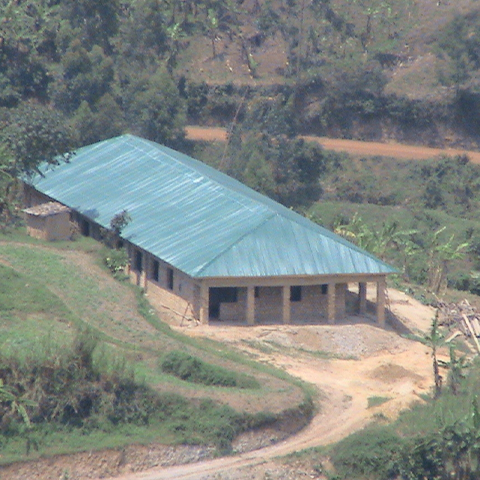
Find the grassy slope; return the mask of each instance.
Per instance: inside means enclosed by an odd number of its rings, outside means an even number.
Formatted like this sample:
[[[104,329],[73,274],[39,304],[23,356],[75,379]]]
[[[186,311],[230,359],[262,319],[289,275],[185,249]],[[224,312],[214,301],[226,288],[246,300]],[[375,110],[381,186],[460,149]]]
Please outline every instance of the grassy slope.
[[[273,411],[267,398],[273,398],[287,409],[304,401],[306,392],[303,386],[283,373],[255,363],[219,344],[207,341],[197,341],[175,332],[161,322],[145,301],[130,284],[117,282],[96,264],[99,260],[98,247],[93,241],[80,240],[77,251],[74,244],[44,244],[20,236],[15,243],[8,237],[0,237],[0,350],[22,356],[37,351],[40,356],[53,344],[66,344],[74,337],[78,326],[88,325],[99,333],[104,343],[103,349],[109,356],[124,357],[138,377],[159,391],[181,393],[184,397],[209,398],[222,404],[234,403],[237,409],[242,410],[242,405],[252,413]],[[161,372],[158,366],[162,354],[172,350],[186,351],[210,363],[221,365],[229,369],[255,376],[261,385],[260,389],[217,388],[188,383]],[[88,440],[78,435],[66,438],[63,434],[52,434],[47,441],[42,441],[40,454],[80,450],[87,448],[98,448],[134,442],[149,442],[174,443],[183,441],[186,433],[175,434],[165,426],[157,425],[149,428],[129,427],[128,432],[122,428],[117,432],[97,432],[89,435]],[[22,458],[23,446],[10,441],[2,452],[2,463]],[[199,433],[197,441],[204,441]]]

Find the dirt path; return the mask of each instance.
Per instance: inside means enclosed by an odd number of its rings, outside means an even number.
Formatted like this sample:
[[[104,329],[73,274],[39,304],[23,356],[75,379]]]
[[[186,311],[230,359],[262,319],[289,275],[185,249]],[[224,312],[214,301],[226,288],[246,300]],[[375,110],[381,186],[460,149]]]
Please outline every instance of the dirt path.
[[[420,401],[419,395],[431,389],[431,367],[428,350],[421,344],[402,338],[390,328],[384,330],[367,323],[348,322],[343,325],[306,327],[292,326],[260,326],[251,328],[198,326],[187,330],[193,336],[206,336],[231,344],[252,354],[255,349],[252,345],[255,341],[275,346],[283,342],[278,350],[268,354],[262,353],[264,349],[257,350],[258,360],[268,362],[316,386],[321,393],[321,409],[307,428],[286,440],[266,448],[234,456],[174,467],[156,468],[142,473],[122,475],[115,480],[163,480],[167,479],[238,480],[246,478],[267,478],[264,472],[270,472],[268,478],[296,478],[298,472],[288,476],[273,476],[271,472],[278,468],[274,458],[311,447],[332,443],[363,427],[377,415],[393,418],[402,410],[415,401]],[[433,310],[418,303],[400,292],[390,290],[391,309],[407,328],[413,331],[425,331],[430,324],[433,314]],[[338,355],[345,357],[347,352],[364,352],[361,356],[352,359],[329,357],[319,358],[313,354],[327,342],[333,345]],[[382,397],[390,399],[378,407],[368,408],[368,400],[373,397]]]
[[[331,150],[348,153],[352,155],[384,156],[407,160],[422,160],[432,158],[441,155],[451,155],[449,156],[464,154],[468,155],[472,163],[480,164],[480,152],[469,151],[460,149],[441,149],[393,143],[368,142],[340,139],[333,139],[324,137],[304,136],[306,140],[317,142],[325,148]],[[192,140],[215,141],[226,141],[226,129],[221,128],[209,127],[188,126],[186,129],[188,138]]]

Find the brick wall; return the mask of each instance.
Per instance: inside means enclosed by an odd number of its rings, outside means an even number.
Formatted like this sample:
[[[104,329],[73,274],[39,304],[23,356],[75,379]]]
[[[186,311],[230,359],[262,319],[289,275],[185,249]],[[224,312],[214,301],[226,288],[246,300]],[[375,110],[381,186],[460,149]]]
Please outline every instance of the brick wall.
[[[131,281],[145,289],[147,295],[153,306],[160,307],[164,307],[172,311],[176,316],[198,319],[199,289],[192,278],[163,261],[140,249],[130,244],[128,247],[131,268],[129,273]],[[137,252],[141,252],[141,270],[137,270]]]
[[[311,321],[326,322],[327,318],[328,296],[321,284],[311,286],[302,286],[300,301],[290,301],[291,313],[291,322],[307,322]],[[283,287],[257,287],[255,301],[255,323],[273,322],[281,323],[283,318]],[[238,288],[237,303],[220,303],[219,321],[225,321],[246,322],[247,287]],[[346,316],[346,298],[347,284],[336,284],[336,318],[340,319]]]

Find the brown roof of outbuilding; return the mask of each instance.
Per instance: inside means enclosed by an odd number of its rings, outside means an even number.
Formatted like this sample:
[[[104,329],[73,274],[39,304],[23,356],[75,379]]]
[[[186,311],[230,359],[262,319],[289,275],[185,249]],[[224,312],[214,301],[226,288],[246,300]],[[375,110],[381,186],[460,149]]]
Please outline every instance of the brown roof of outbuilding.
[[[50,202],[42,204],[22,210],[29,215],[44,217],[55,215],[64,212],[71,212],[70,208],[67,207],[57,202]]]

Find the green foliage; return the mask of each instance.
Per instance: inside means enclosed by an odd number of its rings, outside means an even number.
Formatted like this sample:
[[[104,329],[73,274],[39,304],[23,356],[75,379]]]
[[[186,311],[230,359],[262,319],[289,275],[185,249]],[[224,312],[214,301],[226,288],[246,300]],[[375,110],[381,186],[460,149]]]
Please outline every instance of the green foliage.
[[[121,235],[121,234],[124,229],[133,219],[125,208],[123,211],[117,214],[111,219],[110,223],[110,227],[113,232],[117,235]]]
[[[53,100],[57,108],[62,111],[68,113],[72,113],[77,110],[84,100],[91,108],[105,95],[110,92],[114,76],[113,60],[105,54],[104,50],[97,45],[93,46],[90,51],[86,50],[79,42],[73,42],[62,58],[63,75],[59,78],[55,88],[55,92]]]
[[[122,248],[117,249],[107,249],[104,255],[104,264],[108,267],[112,274],[116,275],[120,274],[124,272],[129,262],[129,258],[126,249]]]
[[[472,78],[480,67],[479,43],[480,25],[480,17],[478,11],[468,17],[459,14],[444,26],[440,33],[436,44],[440,54],[440,59],[438,73],[440,81],[447,85],[455,85],[458,91],[459,86]]]
[[[69,151],[73,144],[73,136],[64,119],[59,113],[42,106],[31,103],[25,103],[12,110],[6,109],[0,112],[0,119],[6,126],[0,130],[0,227],[5,228],[12,220],[12,215],[15,203],[18,199],[18,177],[27,176],[37,171],[40,163],[45,161],[52,166],[57,165],[62,161],[68,161],[70,157]]]
[[[164,68],[160,67],[152,74],[148,76],[131,72],[132,76],[126,80],[128,86],[125,90],[126,119],[130,124],[132,130],[139,135],[159,143],[178,148],[182,143],[185,137],[184,127],[185,123],[185,108],[184,103],[170,74]]]
[[[35,244],[40,242],[24,236],[1,235],[0,254],[2,262],[15,265],[16,273],[10,268],[0,267],[0,303],[0,376],[9,391],[19,399],[33,401],[36,405],[23,404],[31,420],[32,428],[28,430],[19,412],[13,413],[11,403],[0,406],[1,411],[7,411],[7,419],[0,420],[9,434],[0,434],[1,463],[24,460],[26,441],[30,446],[30,455],[40,456],[83,451],[86,443],[92,449],[122,447],[131,443],[200,444],[217,446],[219,452],[231,452],[231,441],[241,432],[266,426],[283,426],[282,418],[265,410],[257,414],[239,413],[224,405],[208,400],[199,400],[198,395],[208,395],[211,388],[193,383],[196,400],[190,401],[179,395],[155,392],[145,384],[158,386],[165,381],[165,376],[152,367],[158,360],[158,353],[185,348],[192,352],[200,351],[215,363],[239,364],[248,374],[237,378],[239,388],[247,385],[258,371],[265,377],[273,376],[280,388],[265,386],[265,394],[274,395],[299,389],[308,397],[308,386],[281,371],[248,359],[216,342],[185,337],[160,320],[139,289],[134,289],[138,297],[140,317],[136,315],[136,307],[131,285],[106,280],[99,284],[97,272],[80,259],[86,251],[100,257],[99,248],[90,240],[85,244],[55,244],[55,249],[36,248]],[[299,425],[304,425],[312,415],[313,403],[307,398],[302,404],[293,406],[288,415]],[[75,340],[73,324],[91,324],[91,329]],[[255,400],[261,393],[257,386],[251,390],[244,390],[242,394]],[[10,297],[17,304],[5,303],[7,310],[1,311],[4,299]],[[45,415],[54,416],[49,422],[38,415],[40,406]],[[150,331],[142,325],[142,317],[151,324]],[[112,315],[115,307],[122,310],[121,316]],[[82,245],[82,254],[71,252]],[[234,395],[234,390],[221,395]],[[7,374],[13,381],[4,379]]]
[[[444,368],[448,369],[448,387],[450,391],[453,395],[458,395],[462,381],[466,375],[466,371],[469,366],[469,363],[465,355],[457,357],[455,346],[451,343],[449,346],[449,361],[439,361],[440,366]]]
[[[123,240],[121,240],[121,235],[124,230],[133,219],[125,208],[123,211],[113,216],[110,222],[110,229],[101,229],[102,240],[106,247],[119,250],[119,253],[111,252],[107,252],[103,259],[113,274],[124,268],[128,263],[128,256],[126,251],[121,251],[125,249],[119,247],[123,246]],[[123,264],[124,260],[127,263]]]
[[[96,354],[99,339],[90,331],[86,330],[77,335],[70,348],[64,346],[50,347],[41,355],[27,355],[23,360],[15,356],[0,355],[0,449],[3,441],[7,444],[22,435],[25,427],[35,432],[43,432],[43,440],[67,427],[78,431],[83,435],[94,435],[97,430],[110,433],[124,425],[148,426],[157,431],[169,432],[178,442],[194,444],[203,443],[215,444],[221,452],[230,451],[232,440],[243,431],[273,423],[277,418],[269,414],[251,415],[238,413],[228,406],[219,405],[205,398],[197,407],[179,395],[168,393],[159,394],[146,385],[136,382],[131,370],[125,368],[124,363]]]
[[[30,174],[35,172],[40,162],[45,161],[51,165],[56,165],[61,162],[69,159],[69,152],[73,145],[73,136],[62,115],[46,107],[32,103],[25,103],[14,110],[3,110],[3,120],[7,126],[0,131],[0,143],[8,149],[6,155],[10,155],[14,163],[8,166],[4,171],[13,177],[23,174]],[[0,168],[5,166],[0,164]]]
[[[107,93],[98,100],[91,108],[86,100],[82,101],[72,118],[72,127],[75,131],[79,145],[88,145],[120,135],[126,130],[126,125],[123,112],[119,105],[111,95]]]
[[[281,134],[280,131],[288,131],[287,121],[283,119],[277,124],[272,123],[266,130],[272,129],[276,134],[267,134],[262,131],[263,119],[257,124],[252,120],[232,133],[228,147],[223,156],[218,167],[230,175],[240,180],[260,192],[288,206],[296,206],[308,204],[321,195],[320,178],[326,171],[330,158],[318,144],[298,138],[292,138],[287,134]]]
[[[171,374],[185,381],[207,385],[225,387],[248,388],[259,388],[260,386],[256,378],[228,370],[222,367],[207,363],[200,359],[182,351],[173,351],[165,355],[161,362],[160,366],[163,372]]]
[[[351,241],[381,257],[398,268],[406,279],[425,285],[437,295],[444,293],[447,285],[474,293],[478,291],[477,271],[479,254],[477,232],[479,218],[477,214],[480,200],[479,183],[480,168],[463,156],[455,156],[423,161],[419,163],[398,161],[380,158],[364,159],[350,159],[339,157],[328,165],[326,172],[321,178],[323,194],[319,203],[309,209],[309,217],[347,237]],[[339,203],[328,203],[334,199]]]
[[[374,396],[368,398],[368,407],[366,408],[372,408],[381,405],[386,402],[390,400],[390,397]]]
[[[431,349],[434,383],[435,387],[434,394],[434,398],[438,398],[442,391],[442,376],[440,375],[439,364],[437,353],[439,348],[445,344],[445,333],[439,328],[438,319],[439,312],[437,308],[435,316],[432,320],[430,332],[424,336],[423,340]]]
[[[332,457],[332,462],[340,479],[368,479],[372,478],[381,479],[386,479],[393,478],[397,471],[395,461],[402,443],[402,439],[397,435],[393,429],[377,426],[372,426],[359,431],[336,444],[333,450]]]
[[[424,478],[428,480],[445,479],[463,480],[477,478],[480,473],[480,463],[478,459],[478,451],[480,447],[480,438],[477,427],[471,425],[471,422],[466,419],[462,419],[424,437],[417,437],[409,441],[402,452],[398,464],[398,468],[402,478],[409,480]]]

